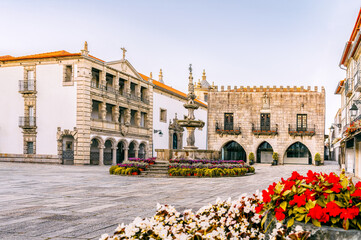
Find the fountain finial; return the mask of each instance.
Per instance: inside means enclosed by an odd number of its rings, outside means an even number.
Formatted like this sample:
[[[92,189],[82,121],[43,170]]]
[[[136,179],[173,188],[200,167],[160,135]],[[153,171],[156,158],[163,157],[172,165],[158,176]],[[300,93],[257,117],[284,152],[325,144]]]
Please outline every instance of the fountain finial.
[[[189,70],[191,74],[192,72],[192,64],[189,64]]]

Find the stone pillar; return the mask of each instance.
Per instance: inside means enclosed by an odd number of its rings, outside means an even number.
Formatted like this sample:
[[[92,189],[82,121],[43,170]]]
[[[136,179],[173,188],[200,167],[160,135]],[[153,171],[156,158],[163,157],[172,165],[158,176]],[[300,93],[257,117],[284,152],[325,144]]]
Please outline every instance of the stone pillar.
[[[183,134],[181,131],[178,135],[178,149],[182,149],[183,147]]]
[[[112,150],[112,165],[116,165],[116,160],[117,150],[118,148],[117,147],[113,147]]]
[[[104,102],[102,102],[100,106],[100,114],[101,118],[103,121],[106,120],[106,103]]]
[[[102,165],[100,166],[104,165],[104,146],[100,146],[99,149],[99,165]]]
[[[138,147],[134,149],[135,151],[135,158],[138,158],[139,154],[138,156],[139,152],[139,148]]]
[[[128,152],[129,148],[125,147],[124,148],[124,161],[127,161],[128,159]]]
[[[139,127],[140,125],[141,114],[140,111],[136,111],[135,116],[135,125]]]
[[[173,138],[174,130],[170,129],[169,132],[169,148],[168,146],[169,149],[173,149]]]
[[[119,123],[119,105],[117,105],[113,107],[113,115],[114,121],[115,123]]]
[[[131,111],[128,107],[125,111],[124,119],[125,117],[124,121],[126,125],[127,124],[130,125]]]

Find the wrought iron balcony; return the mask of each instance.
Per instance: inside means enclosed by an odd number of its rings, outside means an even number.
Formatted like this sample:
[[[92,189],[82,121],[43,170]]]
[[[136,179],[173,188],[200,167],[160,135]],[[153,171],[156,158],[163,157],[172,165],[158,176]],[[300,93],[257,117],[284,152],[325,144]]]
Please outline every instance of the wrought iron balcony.
[[[349,97],[353,94],[352,93],[351,80],[353,79],[350,78],[346,80],[345,85],[345,94],[348,98]]]
[[[252,133],[255,135],[277,135],[278,133],[278,125],[277,125],[274,127],[266,127],[258,125],[260,127],[255,127],[255,124],[252,124]]]
[[[316,134],[315,129],[315,125],[313,128],[307,127],[301,127],[293,126],[289,124],[289,128],[288,129],[289,135],[294,136],[314,136]]]
[[[31,93],[35,92],[35,84],[34,80],[19,80],[19,92],[22,93]]]
[[[20,118],[19,116],[19,127],[24,128],[35,128],[36,126],[36,117],[25,117],[21,116]]]
[[[225,127],[218,123],[216,123],[216,125],[215,129],[216,133],[222,136],[223,135],[240,135],[241,133],[241,127],[234,127],[233,124],[229,124]]]

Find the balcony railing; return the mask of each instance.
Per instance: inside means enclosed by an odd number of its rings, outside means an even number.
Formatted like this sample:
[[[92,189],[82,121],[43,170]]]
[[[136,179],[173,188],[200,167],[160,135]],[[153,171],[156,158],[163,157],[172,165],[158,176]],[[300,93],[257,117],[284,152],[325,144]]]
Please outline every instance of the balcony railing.
[[[278,133],[278,128],[277,124],[275,127],[265,127],[258,125],[260,127],[256,127],[255,124],[252,124],[252,133],[255,135],[277,135]]]
[[[114,88],[110,86],[102,85],[96,82],[91,82],[91,88],[93,88],[101,90],[101,91],[113,93],[113,94],[122,96],[135,101],[142,102],[146,104],[149,104],[149,99],[145,97],[140,97],[134,94],[128,94],[124,89],[121,91],[119,91]]]
[[[226,128],[221,125],[222,124],[216,123],[216,125],[215,130],[217,134],[224,135],[240,135],[241,133],[241,127],[233,127],[233,124],[232,126],[228,125]]]
[[[31,93],[35,91],[35,84],[34,80],[26,80],[28,81],[23,80],[19,80],[19,92],[24,93]]]
[[[289,128],[288,129],[289,135],[294,136],[314,136],[316,134],[315,129],[316,129],[315,126],[313,128],[307,127],[301,127],[293,126],[289,124]]]
[[[352,95],[351,81],[352,79],[350,78],[346,80],[345,85],[345,95],[348,97]]]
[[[36,117],[25,117],[21,116],[20,118],[19,116],[19,127],[24,128],[35,128],[36,126]]]

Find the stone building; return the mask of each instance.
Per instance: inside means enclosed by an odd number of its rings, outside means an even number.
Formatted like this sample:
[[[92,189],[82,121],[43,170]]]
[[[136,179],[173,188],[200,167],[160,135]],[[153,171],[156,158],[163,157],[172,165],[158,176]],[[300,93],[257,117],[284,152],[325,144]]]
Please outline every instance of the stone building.
[[[0,161],[48,162],[70,164],[114,164],[130,157],[145,157],[150,156],[152,151],[153,101],[153,84],[143,79],[129,62],[125,58],[125,49],[123,49],[123,59],[116,61],[106,62],[89,54],[87,43],[85,43],[84,48],[80,53],[70,53],[66,51],[60,51],[19,57],[5,56],[0,56],[0,100],[2,104],[2,112],[7,114],[0,118]]]
[[[223,159],[236,159],[247,160],[250,153],[254,153],[257,163],[272,163],[272,152],[277,152],[279,156],[279,164],[314,164],[314,157],[316,153],[320,153],[322,159],[324,154],[325,94],[324,87],[319,92],[317,86],[312,91],[310,87],[305,88],[301,87],[247,87],[233,88],[229,87],[225,90],[223,85],[220,90],[215,86],[209,91],[208,102],[208,149],[220,150]]]
[[[361,25],[361,8],[360,10],[350,37],[348,41],[346,42],[344,50],[342,54],[339,66],[346,71],[346,78],[338,83],[335,94],[341,95],[341,120],[340,125],[342,138],[340,142],[341,153],[340,160],[342,167],[345,167],[346,171],[354,174],[359,178],[361,175],[361,110],[360,112],[361,104],[361,82],[360,78],[361,64],[361,57],[360,59],[361,51],[361,33],[360,29]]]

